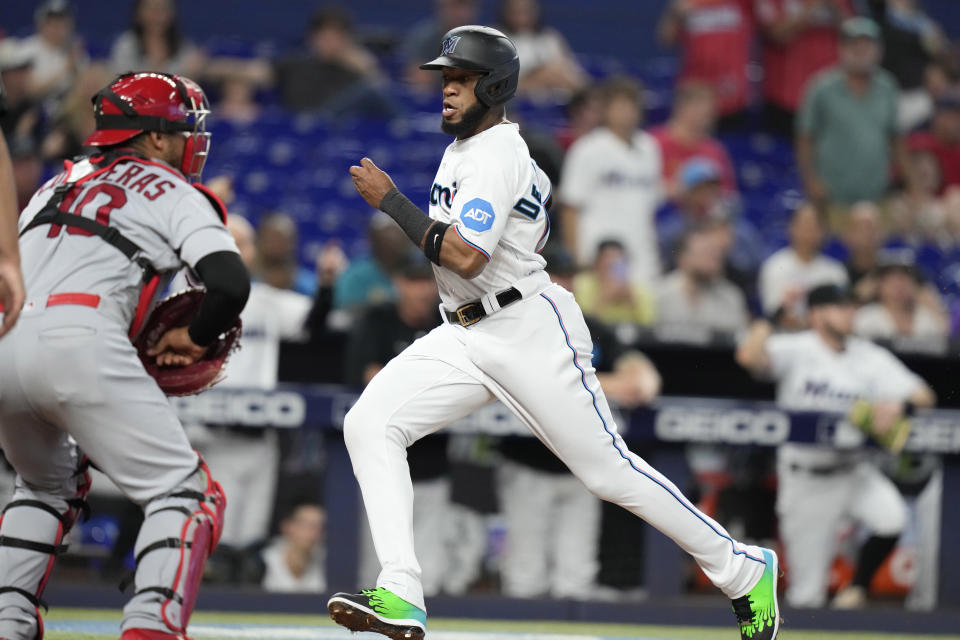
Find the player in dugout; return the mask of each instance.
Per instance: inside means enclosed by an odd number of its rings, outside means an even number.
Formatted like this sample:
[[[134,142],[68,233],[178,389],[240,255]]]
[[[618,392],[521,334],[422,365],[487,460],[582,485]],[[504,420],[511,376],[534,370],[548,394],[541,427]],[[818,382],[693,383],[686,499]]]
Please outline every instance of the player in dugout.
[[[906,418],[918,407],[933,407],[936,398],[929,386],[886,349],[852,334],[855,305],[853,293],[844,286],[830,284],[817,286],[808,293],[809,331],[775,334],[767,320],[757,320],[736,352],[737,362],[755,374],[777,381],[777,402],[783,409],[842,413],[893,451],[901,448],[907,431]],[[791,443],[780,446],[777,459],[779,528],[790,573],[786,599],[794,607],[820,607],[826,602],[830,568],[837,551],[838,532],[844,520],[852,519],[866,527],[872,534],[860,548],[854,583],[836,595],[833,605],[844,609],[863,605],[871,578],[894,547],[906,522],[906,505],[896,487],[874,464],[871,451],[861,448],[837,448],[823,445]]]

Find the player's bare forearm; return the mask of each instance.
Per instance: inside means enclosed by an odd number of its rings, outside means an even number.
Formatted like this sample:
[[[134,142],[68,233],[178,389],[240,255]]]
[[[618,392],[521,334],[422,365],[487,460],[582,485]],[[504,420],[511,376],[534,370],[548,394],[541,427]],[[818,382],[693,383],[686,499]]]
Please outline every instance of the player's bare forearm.
[[[908,401],[915,406],[921,408],[933,408],[936,404],[937,399],[934,391],[928,385],[923,385],[917,389],[909,396]]]
[[[487,260],[485,256],[475,249],[466,244],[456,232],[445,234],[440,254],[440,263],[442,267],[449,269],[461,277],[468,279],[476,278],[483,270],[487,264]]]
[[[766,342],[773,332],[773,326],[767,321],[762,319],[754,322],[751,326],[745,339],[741,342],[736,351],[735,357],[738,364],[755,374],[760,374],[769,370],[770,362],[766,350]]]
[[[428,239],[441,223],[430,219],[428,215],[411,203],[400,193],[391,178],[374,164],[370,159],[365,157],[359,166],[351,166],[350,173],[356,189],[368,204],[387,213],[397,222],[415,244],[442,267],[449,269],[461,277],[469,279],[478,276],[487,263],[486,257],[475,249],[466,244],[456,233],[445,233],[440,236],[439,254],[430,255],[425,244]]]

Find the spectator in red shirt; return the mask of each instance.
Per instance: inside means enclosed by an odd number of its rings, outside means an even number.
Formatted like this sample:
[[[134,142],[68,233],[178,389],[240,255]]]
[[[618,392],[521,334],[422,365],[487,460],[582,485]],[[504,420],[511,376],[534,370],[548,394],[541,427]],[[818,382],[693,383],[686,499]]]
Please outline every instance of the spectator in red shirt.
[[[914,151],[926,151],[935,156],[939,164],[941,176],[940,189],[941,194],[953,185],[960,185],[960,90],[951,90],[938,97],[935,102],[935,110],[929,130],[916,132],[908,137],[908,147]]]
[[[743,129],[746,124],[746,110],[750,97],[747,67],[750,61],[754,29],[753,12],[753,0],[671,0],[660,20],[658,35],[660,42],[666,46],[680,45],[682,49],[682,67],[678,81],[698,80],[710,84],[717,97],[721,131]]]
[[[784,137],[792,138],[794,134],[794,115],[802,101],[802,92],[809,79],[819,71],[836,63],[839,57],[838,31],[841,21],[855,14],[850,0],[755,0],[755,9],[759,30],[763,39],[763,64],[764,74],[763,87],[765,124],[768,130]]]
[[[716,120],[716,111],[714,95],[710,86],[699,82],[689,82],[679,86],[676,92],[671,117],[665,124],[650,131],[661,149],[663,175],[669,197],[674,200],[680,189],[677,183],[678,170],[689,160],[698,157],[713,161],[720,169],[721,180],[725,191],[736,192],[736,181],[733,166],[729,155],[723,145],[711,136]]]

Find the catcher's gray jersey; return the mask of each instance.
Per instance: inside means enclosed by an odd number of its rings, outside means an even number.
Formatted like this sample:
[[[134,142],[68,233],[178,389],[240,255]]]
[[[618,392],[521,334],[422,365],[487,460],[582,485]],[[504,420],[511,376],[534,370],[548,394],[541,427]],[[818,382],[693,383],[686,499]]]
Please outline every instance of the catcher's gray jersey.
[[[193,267],[207,254],[222,251],[238,252],[234,241],[210,203],[177,171],[162,162],[131,160],[117,163],[111,169],[80,184],[64,200],[61,211],[91,218],[115,228],[141,248],[142,254],[158,272],[174,272],[185,265]],[[77,228],[62,228],[58,225],[43,225],[26,232],[20,239],[21,258],[28,299],[41,301],[50,294],[60,292],[80,292],[98,295],[109,313],[118,314],[124,325],[129,325],[137,305],[143,273],[138,265],[102,239]],[[56,186],[68,181],[76,181],[93,172],[94,168],[88,160],[82,160],[50,180],[39,189],[20,216],[20,230],[24,229],[50,200]]]

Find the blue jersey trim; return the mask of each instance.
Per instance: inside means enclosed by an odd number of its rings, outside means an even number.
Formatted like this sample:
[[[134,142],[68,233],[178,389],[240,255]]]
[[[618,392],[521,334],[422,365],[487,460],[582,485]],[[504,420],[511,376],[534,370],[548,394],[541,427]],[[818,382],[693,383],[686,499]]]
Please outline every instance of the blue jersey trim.
[[[468,240],[463,235],[459,230],[459,225],[454,225],[454,228],[457,234],[467,245],[481,253],[489,262],[491,260],[491,256],[484,249]]]
[[[612,444],[619,454],[633,469],[665,490],[675,499],[709,527],[718,535],[729,541],[734,555],[743,555],[752,560],[765,564],[765,559],[753,557],[745,551],[738,551],[732,538],[720,532],[695,509],[663,483],[636,466],[632,460],[618,446],[615,435],[609,428],[597,404],[597,398],[586,382],[585,373],[577,361],[578,356],[572,344],[561,315],[555,303],[546,295],[541,292],[540,296],[550,304],[557,317],[567,345],[573,354],[573,364],[579,370],[582,384],[592,398],[593,406],[603,425],[604,430],[610,435]]]

